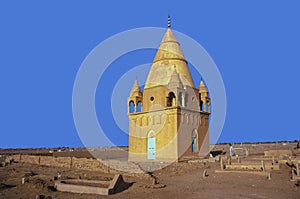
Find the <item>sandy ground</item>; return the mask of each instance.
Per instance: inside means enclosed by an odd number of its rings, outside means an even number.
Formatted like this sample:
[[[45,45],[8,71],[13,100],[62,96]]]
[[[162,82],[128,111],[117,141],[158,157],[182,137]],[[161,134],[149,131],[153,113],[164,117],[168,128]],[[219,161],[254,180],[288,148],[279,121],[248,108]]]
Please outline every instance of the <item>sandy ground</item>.
[[[125,181],[132,184],[127,190],[110,196],[105,196],[67,193],[56,191],[53,187],[54,183],[53,179],[58,173],[62,175],[62,178],[76,178],[104,180],[111,180],[114,175],[96,172],[40,166],[23,163],[13,163],[5,167],[0,167],[0,198],[35,198],[37,194],[42,194],[56,198],[62,199],[81,198],[134,198],[209,198],[246,198],[258,199],[269,198],[276,198],[280,199],[287,198],[300,198],[300,182],[295,181],[291,181],[291,168],[285,164],[280,164],[280,170],[275,171],[271,171],[271,181],[266,177],[253,174],[227,173],[215,173],[215,170],[220,170],[220,163],[216,162],[209,162],[205,163],[201,162],[192,163],[180,162],[154,172],[154,175],[158,177],[159,182],[159,186],[165,185],[165,188],[155,188],[151,186],[148,180],[132,176],[124,176]],[[242,159],[242,161],[247,161],[256,157],[262,157],[258,153]],[[23,184],[21,183],[22,177],[28,177],[30,182]],[[203,177],[203,170],[207,170],[208,177]]]

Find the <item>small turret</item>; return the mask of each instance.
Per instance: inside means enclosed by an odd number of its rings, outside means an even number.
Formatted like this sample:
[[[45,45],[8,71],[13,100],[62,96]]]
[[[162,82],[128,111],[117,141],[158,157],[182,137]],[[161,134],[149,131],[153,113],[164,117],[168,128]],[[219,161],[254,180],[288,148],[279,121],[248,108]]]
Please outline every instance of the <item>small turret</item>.
[[[128,113],[141,112],[142,110],[142,91],[141,93],[140,89],[137,79],[134,83],[130,93],[130,97],[128,99]]]
[[[141,96],[140,88],[138,84],[138,81],[137,80],[135,81],[130,93],[130,97],[133,96],[131,97],[137,96]]]
[[[199,101],[200,111],[209,112],[210,112],[210,100],[209,93],[204,83],[201,78],[199,88],[198,87],[199,94],[199,99],[200,99]]]

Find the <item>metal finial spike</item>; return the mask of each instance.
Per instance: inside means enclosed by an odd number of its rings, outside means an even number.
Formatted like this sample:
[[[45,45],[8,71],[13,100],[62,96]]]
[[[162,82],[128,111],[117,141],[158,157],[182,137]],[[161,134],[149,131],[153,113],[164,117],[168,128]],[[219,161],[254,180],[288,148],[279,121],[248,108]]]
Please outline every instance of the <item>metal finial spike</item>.
[[[168,28],[172,27],[171,26],[171,19],[169,14],[168,16]]]

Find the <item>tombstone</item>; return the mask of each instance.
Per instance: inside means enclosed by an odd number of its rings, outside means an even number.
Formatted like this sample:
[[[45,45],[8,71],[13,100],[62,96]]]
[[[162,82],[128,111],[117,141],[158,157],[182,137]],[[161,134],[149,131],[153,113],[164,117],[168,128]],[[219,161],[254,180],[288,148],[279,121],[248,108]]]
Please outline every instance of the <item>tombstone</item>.
[[[24,184],[29,182],[29,178],[27,178],[23,177],[22,180],[22,184]]]
[[[29,182],[29,178],[27,178],[23,177],[22,180],[22,184],[24,184]]]
[[[152,178],[152,185],[156,185],[156,179],[154,178]]]
[[[61,179],[62,175],[61,177],[61,174],[58,173],[56,177],[55,175],[53,179],[55,180],[53,181]]]
[[[221,170],[224,170],[224,166],[223,159],[222,157],[220,161]]]
[[[70,166],[68,167],[72,168],[73,164],[73,157],[70,157]]]
[[[209,176],[207,174],[207,170],[205,169],[203,172],[203,178]]]
[[[249,154],[249,150],[250,149],[246,148],[246,156],[250,155]]]
[[[292,168],[291,172],[292,176],[291,174],[291,181],[294,181],[294,170]]]
[[[271,173],[269,171],[268,176],[268,180],[271,180]]]
[[[263,159],[261,162],[262,170],[265,171],[265,169],[266,171],[265,166]]]
[[[228,165],[231,165],[231,157],[229,157],[228,160],[227,164],[228,162]]]

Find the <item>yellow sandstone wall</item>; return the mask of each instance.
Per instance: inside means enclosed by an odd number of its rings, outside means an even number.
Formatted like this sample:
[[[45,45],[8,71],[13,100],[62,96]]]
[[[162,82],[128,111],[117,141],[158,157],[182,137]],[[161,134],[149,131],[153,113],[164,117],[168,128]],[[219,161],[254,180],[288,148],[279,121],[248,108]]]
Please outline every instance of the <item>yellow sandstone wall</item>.
[[[153,130],[156,140],[156,161],[177,161],[178,158],[185,156],[206,157],[209,153],[208,115],[208,113],[201,113],[198,111],[194,111],[170,107],[165,110],[157,111],[149,113],[137,113],[129,115],[130,121],[129,151],[129,161],[155,161],[155,160],[147,160],[147,141],[149,132]],[[192,152],[192,134],[195,129],[198,133],[198,151],[195,153]]]

